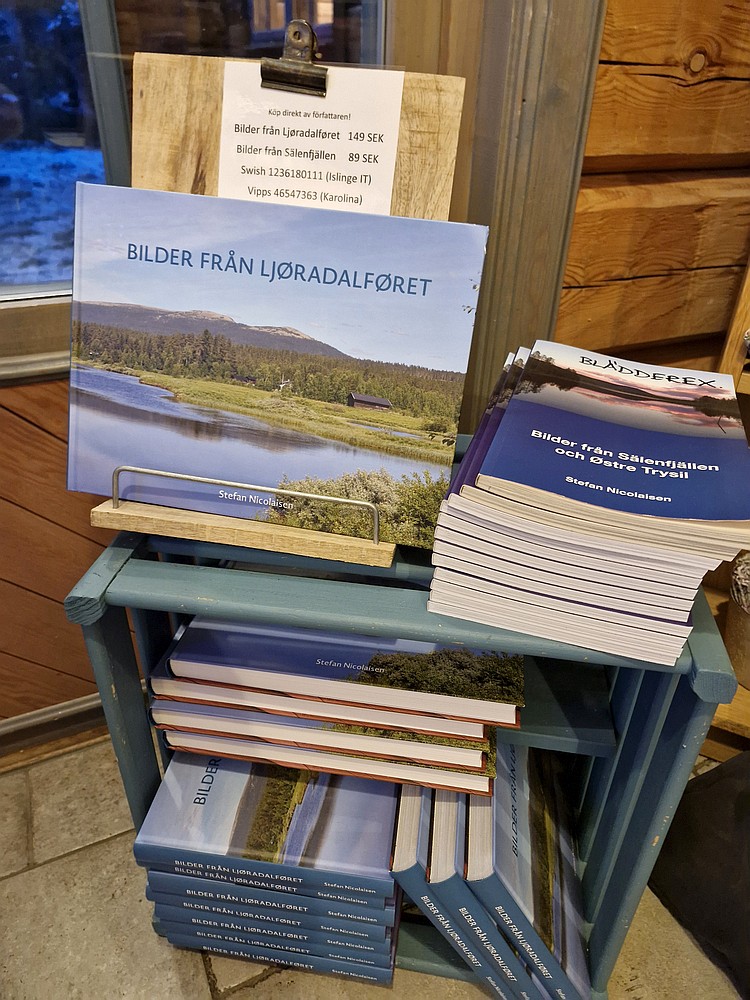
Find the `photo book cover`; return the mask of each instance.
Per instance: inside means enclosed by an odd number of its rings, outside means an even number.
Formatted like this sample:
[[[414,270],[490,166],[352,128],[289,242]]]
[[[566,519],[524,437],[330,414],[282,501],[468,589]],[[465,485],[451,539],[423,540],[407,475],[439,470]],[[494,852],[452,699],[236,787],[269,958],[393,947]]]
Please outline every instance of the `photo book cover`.
[[[119,498],[364,537],[373,535],[368,510],[272,492],[276,489],[370,501],[379,507],[381,541],[429,547],[440,500],[447,490],[488,232],[481,226],[303,208],[157,191],[79,184],[77,189],[72,324],[68,489],[111,496],[114,469],[130,466],[240,485],[226,486],[127,473],[120,480]]]

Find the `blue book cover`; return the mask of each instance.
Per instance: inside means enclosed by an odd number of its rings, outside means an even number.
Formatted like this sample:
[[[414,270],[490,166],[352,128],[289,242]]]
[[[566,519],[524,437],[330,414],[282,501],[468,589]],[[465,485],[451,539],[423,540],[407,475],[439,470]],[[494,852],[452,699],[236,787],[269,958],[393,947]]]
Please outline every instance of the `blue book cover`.
[[[341,935],[309,928],[293,928],[274,925],[267,921],[236,917],[190,913],[183,908],[171,906],[157,902],[154,908],[154,915],[158,921],[166,926],[171,925],[187,933],[206,932],[212,936],[245,938],[249,944],[268,941],[268,946],[284,948],[303,948],[325,957],[341,957],[348,960],[387,967],[390,963],[391,941],[370,942],[348,939]]]
[[[165,658],[148,676],[149,688],[155,696],[180,702],[242,708],[264,713],[270,717],[277,715],[324,720],[333,723],[346,723],[353,726],[376,727],[383,729],[402,729],[414,733],[468,740],[487,740],[485,724],[410,711],[403,712],[392,709],[379,709],[364,705],[346,704],[292,694],[174,677]]]
[[[137,863],[185,874],[235,881],[243,878],[266,888],[287,887],[288,892],[304,894],[328,893],[342,901],[390,898],[395,892],[389,866],[398,794],[397,785],[349,777],[340,777],[233,760],[176,754],[168,765],[163,780],[133,845]]]
[[[329,495],[373,501],[379,508],[381,541],[429,547],[437,507],[448,486],[487,239],[486,226],[354,213],[150,190],[79,184],[76,194],[68,488],[110,496],[113,470],[125,466],[217,481],[201,483],[127,472],[120,478],[122,499],[372,538],[372,513],[314,498]],[[314,495],[304,499],[275,489]]]
[[[516,995],[505,981],[489,963],[484,951],[471,936],[464,925],[455,921],[437,898],[427,880],[432,804],[434,791],[409,785],[403,789],[400,799],[392,864],[392,874],[408,898],[414,903],[477,977],[478,981],[492,994],[504,1000],[516,1000]]]
[[[541,751],[505,744],[498,746],[498,775],[491,799],[470,796],[467,862],[467,882],[553,997],[563,1000],[589,1000],[591,994],[584,937],[580,886],[576,868],[574,841],[548,757]]]
[[[750,520],[750,490],[737,487],[750,484],[750,455],[731,375],[633,363],[562,344],[537,341],[479,471],[476,486],[510,494],[514,485],[533,488],[610,511],[670,519],[716,522]]]
[[[494,725],[517,725],[517,707],[523,704],[523,657],[515,654],[470,650],[459,644],[439,644],[407,639],[368,636],[286,627],[194,618],[168,659],[171,672],[180,678],[290,693],[303,697],[318,697],[333,701],[362,703],[380,708],[448,716]]]
[[[147,877],[147,891],[185,898],[185,902],[201,902],[221,907],[250,907],[272,913],[285,914],[305,920],[327,920],[348,921],[364,927],[368,932],[381,926],[393,926],[397,912],[396,899],[379,897],[368,899],[367,903],[355,902],[340,903],[340,901],[299,894],[292,896],[284,883],[275,889],[225,880],[177,874],[150,868]]]
[[[438,900],[483,954],[489,965],[502,980],[516,1000],[546,1000],[531,978],[528,970],[465,881],[465,865],[467,796],[438,789],[433,796],[429,861],[427,876],[428,884]]]
[[[192,917],[220,920],[240,920],[265,923],[271,926],[282,928],[320,931],[358,941],[377,944],[382,951],[390,939],[391,928],[383,924],[364,925],[352,920],[332,920],[320,915],[295,915],[248,904],[243,906],[207,902],[188,897],[155,891],[147,884],[145,898],[154,903],[183,913],[182,917],[172,916],[174,920],[190,921]]]
[[[464,484],[473,484],[484,460],[488,448],[498,431],[506,409],[512,397],[530,353],[527,348],[519,348],[514,355],[509,355],[510,359],[491,395],[486,409],[451,485],[450,493],[458,492]],[[438,525],[441,520],[438,514]]]
[[[177,924],[157,930],[165,935],[170,943],[178,947],[195,950],[202,950],[228,957],[247,958],[262,962],[283,965],[302,971],[331,973],[355,979],[384,984],[392,982],[394,968],[382,968],[377,966],[313,955],[298,954],[293,951],[277,949],[271,947],[251,945],[245,942],[223,940],[206,936],[202,937],[181,932]]]

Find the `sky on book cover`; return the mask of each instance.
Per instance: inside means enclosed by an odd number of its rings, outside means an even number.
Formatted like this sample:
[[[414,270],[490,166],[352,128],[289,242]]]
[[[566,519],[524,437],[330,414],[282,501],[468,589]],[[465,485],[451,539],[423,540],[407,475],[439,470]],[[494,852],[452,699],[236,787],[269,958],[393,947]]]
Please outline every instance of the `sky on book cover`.
[[[537,341],[482,463],[480,473],[611,509],[662,517],[715,520],[744,520],[750,518],[750,452],[730,375],[634,363],[560,344]]]
[[[247,762],[177,753],[170,762],[163,781],[136,839],[146,850],[150,844],[168,850],[181,849],[201,853],[383,878],[387,878],[397,799],[397,785],[349,776],[337,776],[270,767]],[[279,781],[279,772],[298,779],[291,787]],[[258,816],[263,816],[262,829],[255,829]],[[268,849],[255,846],[258,842],[274,846]]]
[[[69,488],[110,496],[113,468],[128,465],[258,486],[297,483],[310,477],[323,484],[348,475],[387,477],[390,489],[415,473],[440,482],[450,467],[487,238],[485,226],[358,214],[108,186],[77,186],[73,306]],[[124,481],[123,497],[244,517],[291,517],[290,510],[271,495],[142,478]],[[377,494],[387,488],[378,480],[369,488]]]

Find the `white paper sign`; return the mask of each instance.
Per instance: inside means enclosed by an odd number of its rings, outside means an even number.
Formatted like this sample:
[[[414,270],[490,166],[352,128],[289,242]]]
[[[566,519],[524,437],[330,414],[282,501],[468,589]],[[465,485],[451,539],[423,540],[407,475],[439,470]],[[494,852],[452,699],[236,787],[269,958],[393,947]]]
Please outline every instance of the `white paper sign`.
[[[378,214],[390,214],[404,75],[398,71],[344,67],[327,67],[327,93],[324,98],[261,87],[260,63],[236,61],[225,64],[219,169],[218,196]]]

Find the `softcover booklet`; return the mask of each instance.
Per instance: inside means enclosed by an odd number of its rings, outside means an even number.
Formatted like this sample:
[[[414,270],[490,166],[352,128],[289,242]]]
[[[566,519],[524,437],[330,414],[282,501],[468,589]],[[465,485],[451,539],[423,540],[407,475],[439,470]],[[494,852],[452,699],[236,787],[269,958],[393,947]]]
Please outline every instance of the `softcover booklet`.
[[[261,491],[260,486],[375,501],[381,514],[381,540],[429,547],[439,502],[447,489],[487,236],[486,227],[267,204],[165,192],[79,184],[77,190],[73,301],[68,489],[111,496],[113,470],[124,465],[240,484],[228,487],[131,474],[121,476],[120,497],[125,499],[367,537],[373,533],[367,510]]]
[[[750,520],[750,493],[738,488],[738,476],[746,482],[750,469],[750,454],[731,376],[716,373],[662,367],[625,361],[562,344],[537,341],[521,375],[499,429],[490,442],[479,470],[477,485],[492,490],[494,486],[519,484],[617,511],[681,519],[716,521]]]

